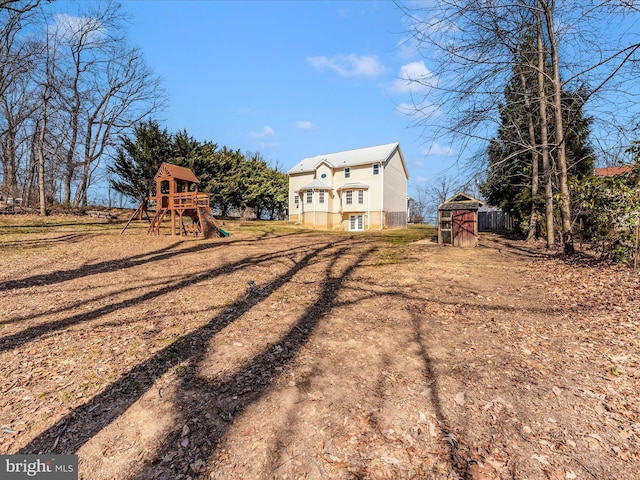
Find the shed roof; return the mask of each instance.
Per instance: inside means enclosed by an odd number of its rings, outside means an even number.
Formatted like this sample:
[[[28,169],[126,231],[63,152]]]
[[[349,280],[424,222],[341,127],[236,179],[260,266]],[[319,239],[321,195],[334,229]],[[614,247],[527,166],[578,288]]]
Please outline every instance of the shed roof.
[[[347,167],[377,163],[387,161],[398,149],[407,178],[408,178],[408,173],[404,159],[398,142],[332,153],[318,155],[304,159],[293,167],[286,173],[291,174],[310,172],[316,170],[318,166],[324,162],[329,166],[333,168],[342,167]]]
[[[179,166],[165,162],[164,162],[159,169],[155,177],[156,179],[164,177],[170,177],[179,180],[187,181],[191,182],[200,183],[200,182],[193,172],[188,168]]]
[[[439,205],[439,210],[448,210],[467,209],[471,209],[476,210],[483,205],[483,202],[473,197],[462,192],[455,195]]]

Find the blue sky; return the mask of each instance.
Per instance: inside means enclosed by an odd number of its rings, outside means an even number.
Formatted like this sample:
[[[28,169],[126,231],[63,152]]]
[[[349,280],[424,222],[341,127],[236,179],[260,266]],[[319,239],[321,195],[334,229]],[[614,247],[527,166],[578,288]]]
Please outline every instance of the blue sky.
[[[259,152],[274,165],[286,171],[303,158],[320,154],[399,141],[410,173],[410,188],[424,184],[441,175],[456,176],[455,158],[448,145],[433,144],[419,129],[410,127],[413,119],[402,111],[415,92],[402,76],[428,71],[419,53],[408,46],[405,15],[391,1],[179,1],[123,0],[122,7],[131,17],[129,37],[132,44],[142,49],[149,65],[162,79],[169,98],[169,107],[158,119],[172,134],[183,129],[198,140],[207,140],[246,152]]]
[[[488,142],[468,137],[452,145],[432,128],[450,124],[451,106],[439,110],[431,104],[439,100],[428,96],[424,105],[431,111],[430,128],[416,127],[416,112],[410,105],[425,99],[425,92],[407,78],[430,77],[437,84],[456,84],[448,64],[433,72],[428,61],[439,53],[417,49],[410,37],[409,18],[391,0],[295,0],[283,1],[261,0],[121,0],[122,9],[129,17],[128,42],[141,49],[150,68],[160,76],[168,96],[168,108],[156,118],[171,134],[185,129],[194,138],[250,153],[258,152],[272,164],[285,172],[305,157],[399,141],[410,173],[409,194],[417,198],[417,189],[437,185],[443,176],[460,185],[470,180],[473,173],[467,168]],[[567,63],[563,76],[569,79],[586,65],[593,65],[607,52],[599,47],[625,45],[639,41],[640,14],[602,16],[597,24],[577,22],[583,11],[563,12],[561,26],[567,31],[561,58]],[[611,161],[629,145],[630,138],[620,142],[610,118],[627,125],[638,122],[637,77],[627,76],[623,85],[615,82],[592,98],[584,111],[593,118],[591,141],[599,152],[609,151]],[[579,77],[594,87],[615,68],[615,61]],[[433,2],[407,0],[408,5],[424,8],[420,15],[431,15]],[[494,136],[497,123],[487,123],[478,134],[486,139]],[[586,27],[585,37],[576,36],[578,26]],[[575,39],[580,39],[581,51],[575,50]],[[619,97],[624,90],[636,96]],[[600,163],[607,161],[607,155],[599,154]]]

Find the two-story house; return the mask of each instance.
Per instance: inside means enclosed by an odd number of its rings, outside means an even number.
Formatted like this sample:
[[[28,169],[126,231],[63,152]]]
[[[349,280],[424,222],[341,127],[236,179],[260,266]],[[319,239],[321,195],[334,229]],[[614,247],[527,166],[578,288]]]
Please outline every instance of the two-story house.
[[[316,156],[304,159],[288,171],[289,179],[289,217],[291,221],[309,227],[321,229],[338,229],[352,231],[373,230],[387,228],[407,228],[407,183],[409,175],[399,143],[387,144]]]

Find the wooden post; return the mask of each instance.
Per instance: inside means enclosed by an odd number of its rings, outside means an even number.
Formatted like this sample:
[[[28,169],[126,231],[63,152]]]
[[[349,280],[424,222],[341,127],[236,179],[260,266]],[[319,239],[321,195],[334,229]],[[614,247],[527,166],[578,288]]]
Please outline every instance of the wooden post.
[[[638,251],[640,235],[640,217],[636,219],[635,230],[635,242],[634,263],[634,274],[637,270],[638,258]]]

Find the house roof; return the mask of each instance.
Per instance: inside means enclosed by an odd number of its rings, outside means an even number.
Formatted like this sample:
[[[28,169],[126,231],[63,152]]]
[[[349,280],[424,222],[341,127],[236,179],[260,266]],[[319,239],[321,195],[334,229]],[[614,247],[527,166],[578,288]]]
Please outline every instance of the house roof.
[[[370,186],[366,184],[359,182],[352,182],[341,185],[337,190],[358,189],[366,189],[370,188]]]
[[[182,180],[191,182],[200,183],[200,182],[193,172],[188,168],[179,166],[165,162],[163,162],[158,171],[155,177],[156,179],[160,177],[168,176],[178,180]]]
[[[331,187],[326,184],[323,182],[317,179],[314,180],[308,184],[300,188],[300,190],[331,190]]]
[[[613,176],[632,172],[632,166],[611,166],[613,167],[595,168],[595,175],[600,177]]]
[[[377,163],[386,161],[398,150],[407,178],[409,176],[403,156],[398,142],[332,153],[318,155],[306,158],[297,164],[286,173],[291,174],[302,173],[315,171],[320,164],[325,163],[332,168],[347,167]]]

